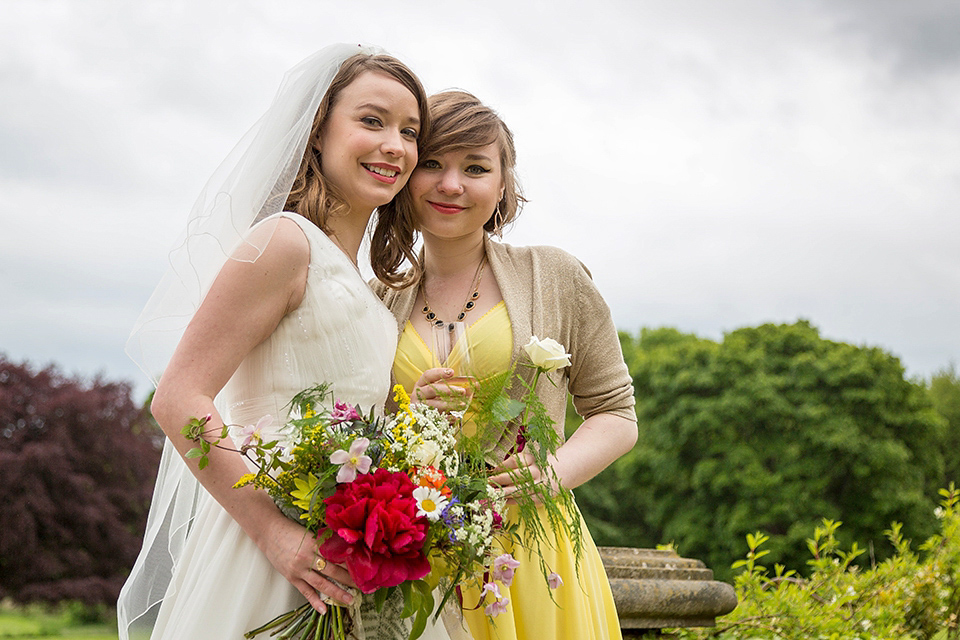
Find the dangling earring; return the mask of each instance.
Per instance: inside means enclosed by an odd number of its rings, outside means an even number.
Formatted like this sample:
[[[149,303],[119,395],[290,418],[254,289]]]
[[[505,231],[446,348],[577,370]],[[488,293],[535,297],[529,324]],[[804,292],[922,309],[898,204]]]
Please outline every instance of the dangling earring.
[[[493,232],[498,238],[502,238],[502,233],[504,222],[504,217],[501,209],[499,201],[494,213],[494,225]]]

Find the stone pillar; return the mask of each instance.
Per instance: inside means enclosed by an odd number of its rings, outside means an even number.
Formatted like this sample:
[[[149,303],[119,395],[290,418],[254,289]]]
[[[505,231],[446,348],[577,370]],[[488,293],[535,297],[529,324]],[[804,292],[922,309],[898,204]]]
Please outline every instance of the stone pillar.
[[[675,627],[703,627],[715,625],[715,618],[733,611],[737,604],[737,598],[732,585],[713,580],[713,572],[699,560],[683,558],[673,551],[600,546],[599,551],[611,585],[624,637],[640,637],[644,632]]]

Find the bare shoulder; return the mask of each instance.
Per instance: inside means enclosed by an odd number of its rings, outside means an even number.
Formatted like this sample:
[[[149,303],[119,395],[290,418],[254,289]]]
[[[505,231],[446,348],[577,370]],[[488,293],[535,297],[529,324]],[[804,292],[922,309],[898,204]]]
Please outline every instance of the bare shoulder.
[[[249,303],[280,304],[287,312],[299,305],[305,290],[310,258],[310,245],[304,232],[294,220],[281,216],[267,220],[253,228],[247,237],[247,241],[239,246],[225,265],[217,279],[220,291],[232,291],[237,295],[245,298]]]
[[[253,229],[250,235],[251,244],[255,246],[263,246],[263,251],[258,260],[266,260],[265,264],[283,265],[289,267],[301,266],[306,267],[310,259],[310,245],[304,231],[296,221],[284,216],[278,216]]]

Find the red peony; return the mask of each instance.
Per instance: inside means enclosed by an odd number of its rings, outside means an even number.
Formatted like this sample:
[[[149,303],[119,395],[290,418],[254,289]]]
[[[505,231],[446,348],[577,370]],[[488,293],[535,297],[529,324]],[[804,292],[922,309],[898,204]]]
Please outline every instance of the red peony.
[[[318,539],[329,533],[333,533],[319,545],[320,554],[329,561],[345,564],[361,591],[371,593],[382,587],[396,586],[406,581],[419,579],[429,573],[430,566],[422,550],[429,524],[426,517],[417,517],[417,504],[411,493],[416,487],[405,473],[377,469],[375,472],[358,476],[353,482],[339,484],[334,494],[326,499],[326,524],[318,533]]]

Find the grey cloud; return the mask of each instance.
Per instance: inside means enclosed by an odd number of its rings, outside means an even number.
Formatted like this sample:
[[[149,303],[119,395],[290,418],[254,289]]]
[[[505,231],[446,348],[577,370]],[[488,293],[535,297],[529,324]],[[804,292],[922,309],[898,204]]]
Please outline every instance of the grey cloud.
[[[868,44],[869,49],[877,59],[888,61],[894,71],[902,75],[918,75],[923,76],[945,72],[954,73],[960,70],[960,4],[953,0],[848,0],[841,2],[825,0],[819,4],[825,13],[834,15],[837,21],[837,33],[846,36],[863,36]]]

